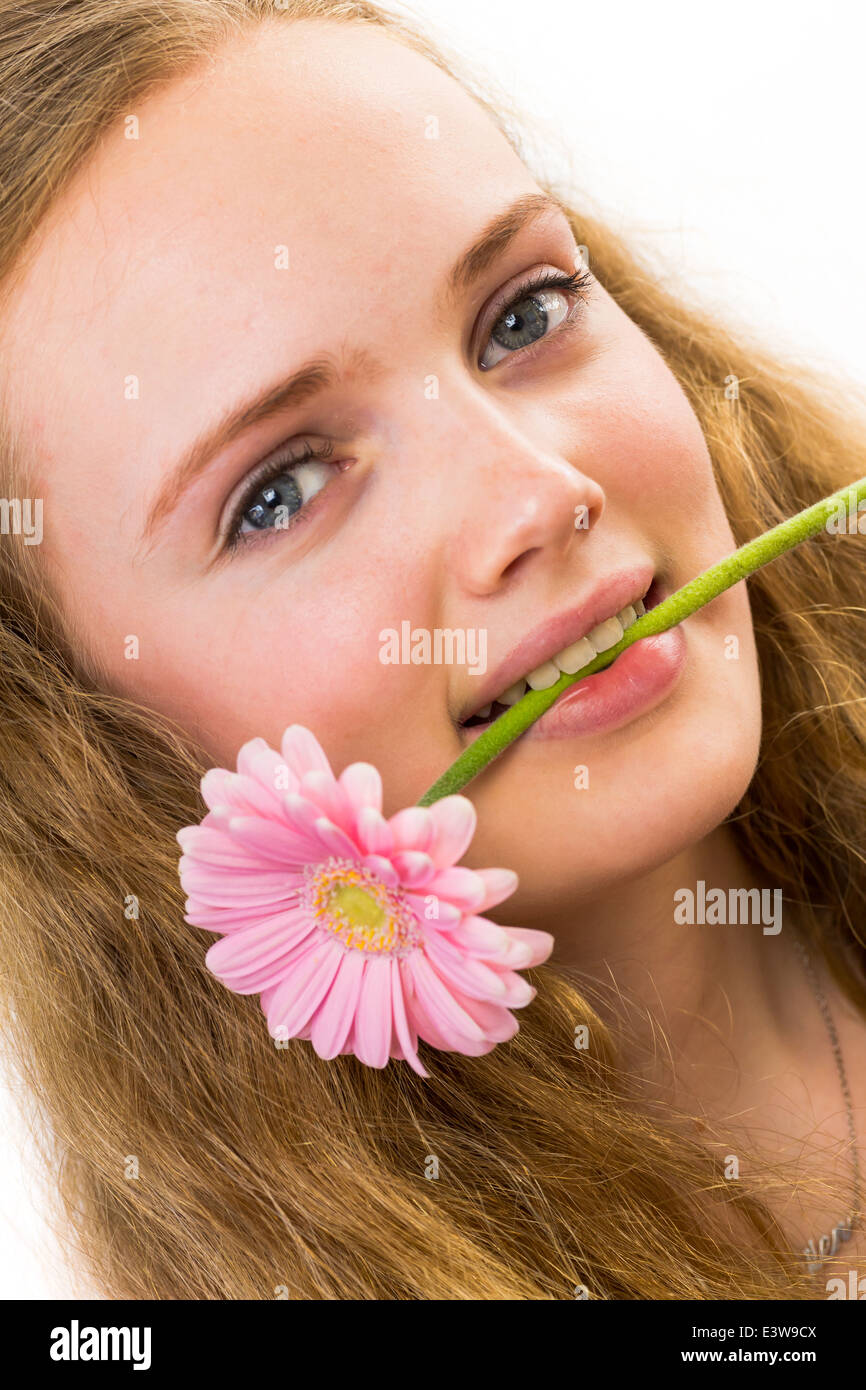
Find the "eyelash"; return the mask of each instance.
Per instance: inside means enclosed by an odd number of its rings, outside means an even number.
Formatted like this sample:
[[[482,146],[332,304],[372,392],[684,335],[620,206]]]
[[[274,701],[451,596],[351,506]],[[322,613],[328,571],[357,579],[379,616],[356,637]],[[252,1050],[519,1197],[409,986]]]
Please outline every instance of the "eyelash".
[[[501,317],[521,301],[544,289],[558,289],[575,296],[585,305],[593,278],[589,270],[585,268],[568,273],[550,271],[541,271],[517,288],[504,303],[498,306],[490,322],[489,333]],[[567,316],[553,332],[509,355],[523,357],[532,356],[537,349],[564,328],[574,325],[575,319]],[[572,306],[571,314],[576,306]]]
[[[294,454],[290,451],[264,462],[252,470],[243,493],[232,512],[224,545],[226,551],[234,551],[246,542],[242,541],[240,529],[244,514],[259,491],[280,476],[295,469],[308,462],[327,461],[333,453],[333,442],[329,441],[316,449],[306,442],[300,453]],[[289,519],[285,530],[292,529],[306,519],[308,511],[315,502],[315,497]]]
[[[232,552],[240,548],[243,543],[240,529],[245,511],[249,508],[256,493],[287,471],[292,470],[307,462],[327,461],[333,453],[334,444],[330,441],[316,449],[307,442],[298,455],[288,453],[266,461],[253,470],[242,495],[233,510],[224,544],[225,552]],[[542,271],[519,287],[508,300],[499,307],[490,325],[490,329],[506,312],[524,299],[543,289],[557,289],[574,295],[585,302],[592,282],[591,273],[586,268],[569,273]],[[511,355],[530,356],[551,337],[575,323],[573,318],[566,317],[553,333],[537,340]],[[307,519],[309,511],[316,501],[315,497],[289,519],[286,529],[291,529]]]

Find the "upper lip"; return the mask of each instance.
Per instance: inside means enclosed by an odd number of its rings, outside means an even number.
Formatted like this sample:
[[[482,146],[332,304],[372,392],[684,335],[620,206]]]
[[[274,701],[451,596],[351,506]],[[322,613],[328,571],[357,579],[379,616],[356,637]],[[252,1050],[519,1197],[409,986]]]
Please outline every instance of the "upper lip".
[[[564,612],[547,619],[513,646],[505,657],[489,674],[477,696],[473,695],[471,706],[468,702],[458,720],[463,723],[479,710],[494,702],[498,696],[562,650],[585,636],[603,621],[617,614],[636,599],[646,593],[653,581],[655,567],[644,561],[623,569],[598,581],[584,598]]]

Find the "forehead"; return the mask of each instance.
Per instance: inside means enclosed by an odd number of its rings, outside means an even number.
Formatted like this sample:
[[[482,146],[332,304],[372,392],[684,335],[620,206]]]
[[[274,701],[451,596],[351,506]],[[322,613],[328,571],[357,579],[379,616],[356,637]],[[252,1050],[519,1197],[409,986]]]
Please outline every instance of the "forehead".
[[[129,122],[118,121],[51,210],[35,238],[8,309],[3,334],[13,339],[4,370],[11,395],[40,439],[70,418],[87,418],[91,456],[135,437],[137,454],[168,448],[180,429],[189,436],[231,397],[273,375],[276,351],[287,366],[347,339],[368,339],[382,303],[384,276],[390,298],[449,263],[511,191],[536,187],[514,151],[485,113],[457,83],[417,52],[363,24],[269,23],[213,55],[193,73],[133,106],[139,138],[125,138]],[[146,440],[125,405],[124,383],[135,376],[148,407]]]
[[[127,139],[128,119],[117,123],[55,205],[33,243],[28,266],[10,310],[27,300],[27,322],[39,316],[43,350],[51,339],[80,351],[82,331],[97,331],[106,360],[138,350],[157,338],[162,352],[189,347],[189,314],[196,314],[198,341],[211,323],[254,329],[258,315],[311,289],[321,296],[323,272],[352,275],[352,288],[402,266],[435,265],[456,248],[441,246],[441,234],[477,230],[477,209],[499,209],[503,174],[528,182],[526,171],[504,137],[462,88],[423,56],[370,27],[305,22],[268,24],[208,59],[200,69],[132,108],[138,139]]]

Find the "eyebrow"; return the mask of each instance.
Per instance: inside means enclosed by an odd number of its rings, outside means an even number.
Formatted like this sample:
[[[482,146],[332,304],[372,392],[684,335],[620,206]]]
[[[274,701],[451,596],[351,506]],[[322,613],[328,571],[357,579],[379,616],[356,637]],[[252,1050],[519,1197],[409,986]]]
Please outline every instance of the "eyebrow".
[[[241,405],[230,408],[218,422],[200,435],[166,479],[149,511],[141,538],[142,543],[151,539],[158,526],[174,509],[190,485],[222,450],[247,430],[289,408],[300,405],[343,381],[351,371],[372,379],[382,368],[364,348],[356,348],[343,355],[343,367],[337,367],[332,358],[319,356],[310,360],[289,376]],[[566,205],[555,196],[544,193],[529,193],[517,199],[493,217],[476,240],[457,260],[446,279],[446,299],[451,302],[468,291],[503,253],[522,230],[544,214],[557,211],[568,217]]]

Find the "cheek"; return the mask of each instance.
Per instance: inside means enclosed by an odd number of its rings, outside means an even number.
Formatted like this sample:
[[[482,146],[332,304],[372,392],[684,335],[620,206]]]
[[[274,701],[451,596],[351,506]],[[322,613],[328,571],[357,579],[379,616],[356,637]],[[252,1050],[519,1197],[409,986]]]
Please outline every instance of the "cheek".
[[[126,661],[100,643],[119,693],[148,704],[180,724],[202,748],[212,764],[233,767],[241,744],[257,736],[278,748],[286,725],[297,722],[314,730],[336,768],[361,759],[383,764],[396,742],[405,752],[412,724],[407,712],[418,709],[416,683],[430,675],[424,667],[382,665],[380,632],[409,616],[424,615],[434,586],[420,575],[418,567],[355,556],[350,584],[327,575],[306,580],[302,591],[289,571],[279,571],[278,557],[250,555],[236,561],[238,569],[226,574],[223,587],[203,604],[200,589],[173,595],[169,613],[161,602],[127,602],[126,629],[138,636],[138,659]]]
[[[713,505],[710,499],[717,497],[710,456],[701,426],[681,386],[660,355],[635,325],[621,314],[615,344],[606,356],[604,371],[593,381],[592,394],[581,405],[581,429],[591,429],[592,459],[603,487],[613,492],[626,491],[636,507],[665,503],[658,514],[646,519],[651,522],[687,506],[690,512]]]
[[[160,616],[152,624],[153,647],[160,652],[156,671],[150,663],[140,672],[151,703],[183,724],[219,765],[232,766],[242,742],[260,736],[277,748],[287,724],[300,723],[312,728],[337,761],[346,746],[358,757],[358,744],[364,741],[364,724],[387,720],[390,688],[382,683],[372,618],[362,607],[319,599],[303,604],[281,600],[276,584],[267,599],[239,612],[224,604],[190,611],[182,642],[171,635]]]
[[[715,491],[711,462],[701,427],[676,381],[664,370],[657,370],[652,393],[641,402],[625,402],[621,424],[624,437],[621,442],[627,461],[623,475],[626,485],[634,489],[636,497],[666,504],[661,513],[687,506],[692,512],[696,504],[705,504]]]

